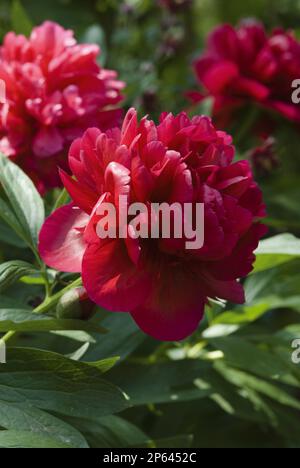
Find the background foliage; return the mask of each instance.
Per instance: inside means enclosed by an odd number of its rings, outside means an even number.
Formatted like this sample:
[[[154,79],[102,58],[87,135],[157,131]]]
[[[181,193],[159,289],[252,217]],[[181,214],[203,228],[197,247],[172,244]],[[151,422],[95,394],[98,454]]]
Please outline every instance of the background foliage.
[[[51,271],[45,272],[39,262],[36,247],[37,234],[45,216],[44,204],[27,177],[1,158],[0,241],[0,332],[11,330],[22,332],[10,340],[6,365],[0,365],[0,447],[138,447],[300,447],[300,367],[291,361],[293,339],[300,338],[300,237],[299,130],[282,123],[277,136],[280,166],[261,181],[268,207],[269,240],[264,240],[259,248],[255,271],[245,282],[248,302],[243,306],[212,302],[198,333],[181,343],[160,343],[142,334],[126,314],[109,314],[102,310],[89,322],[55,318],[51,305],[41,317],[35,313],[43,295],[46,274],[55,284],[57,294],[73,277]],[[174,15],[151,0],[54,0],[43,2],[36,0],[11,1],[2,0],[0,6],[0,33],[2,37],[10,29],[28,34],[32,25],[51,18],[72,29],[80,40],[99,43],[102,48],[101,64],[118,70],[121,78],[127,82],[125,107],[134,106],[156,119],[162,110],[177,112],[190,106],[184,92],[197,86],[191,68],[192,59],[200,52],[209,31],[221,22],[237,23],[243,17],[257,17],[269,28],[279,26],[295,29],[300,36],[300,0],[195,0],[191,8]],[[50,212],[59,194],[56,190],[45,199],[46,215]],[[242,143],[239,156],[244,156]]]

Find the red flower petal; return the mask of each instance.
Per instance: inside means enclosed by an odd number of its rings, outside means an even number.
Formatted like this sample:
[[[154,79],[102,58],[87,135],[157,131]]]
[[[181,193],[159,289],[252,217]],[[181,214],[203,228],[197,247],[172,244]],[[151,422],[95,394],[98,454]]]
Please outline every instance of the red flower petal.
[[[60,133],[57,129],[53,127],[47,128],[45,127],[40,130],[36,136],[33,143],[33,150],[35,155],[42,158],[48,157],[58,153],[63,150],[64,144],[63,138]]]
[[[207,89],[211,92],[216,94],[221,92],[227,86],[239,77],[239,73],[237,65],[231,62],[225,62],[225,61],[215,65],[210,69],[206,73],[203,77],[203,82]]]
[[[41,230],[39,238],[39,251],[42,258],[47,265],[60,271],[71,272],[81,272],[81,267],[83,255],[86,247],[81,230],[88,221],[88,216],[78,208],[75,208],[73,204],[69,204],[55,211],[45,222]]]
[[[92,191],[89,187],[81,185],[78,181],[72,179],[72,177],[62,170],[60,170],[59,173],[62,181],[66,189],[70,195],[74,202],[74,204],[80,208],[87,213],[91,213],[96,203],[98,198],[97,193]]]
[[[143,270],[139,271],[128,255],[125,243],[121,240],[109,240],[88,246],[83,259],[82,277],[84,285],[91,299],[99,305],[111,311],[129,311],[141,305],[148,297],[152,287],[152,283],[148,273]]]
[[[220,281],[206,273],[205,273],[203,277],[205,284],[204,288],[208,296],[212,298],[218,298],[226,300],[234,303],[241,304],[245,303],[245,296],[244,289],[241,283],[237,281]]]
[[[185,271],[178,268],[171,268],[165,267],[155,283],[155,290],[148,301],[136,308],[131,314],[138,325],[144,332],[159,340],[171,341],[182,340],[194,332],[203,316],[206,298],[201,291],[201,283],[198,275],[188,269]]]

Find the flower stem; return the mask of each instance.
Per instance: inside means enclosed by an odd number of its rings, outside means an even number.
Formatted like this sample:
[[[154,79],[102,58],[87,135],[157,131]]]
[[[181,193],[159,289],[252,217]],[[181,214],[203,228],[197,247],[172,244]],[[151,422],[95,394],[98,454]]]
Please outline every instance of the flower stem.
[[[4,341],[6,343],[11,337],[15,335],[16,332],[14,331],[10,331],[6,333],[1,339],[1,341]]]
[[[63,289],[54,295],[46,298],[43,303],[33,310],[33,313],[40,314],[46,313],[47,312],[57,304],[62,296],[67,292],[73,289],[82,285],[82,281],[81,277],[79,278],[78,278]]]
[[[40,269],[41,274],[45,282],[45,286],[46,298],[50,297],[51,293],[51,287],[48,276],[46,267],[44,263],[42,262],[40,258],[36,252],[34,252],[36,259]]]

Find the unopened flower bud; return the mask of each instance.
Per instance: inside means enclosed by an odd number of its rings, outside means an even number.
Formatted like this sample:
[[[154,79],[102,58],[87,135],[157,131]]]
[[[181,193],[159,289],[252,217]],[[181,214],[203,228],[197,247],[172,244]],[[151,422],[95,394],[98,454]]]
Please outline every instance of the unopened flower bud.
[[[252,164],[257,174],[261,176],[265,176],[273,172],[279,165],[279,161],[276,154],[276,140],[270,136],[262,140],[261,144],[249,152],[249,157]]]
[[[64,319],[73,319],[88,320],[94,315],[95,311],[95,304],[90,300],[84,287],[79,287],[71,290],[64,294],[60,300],[56,308],[56,314],[57,318]]]

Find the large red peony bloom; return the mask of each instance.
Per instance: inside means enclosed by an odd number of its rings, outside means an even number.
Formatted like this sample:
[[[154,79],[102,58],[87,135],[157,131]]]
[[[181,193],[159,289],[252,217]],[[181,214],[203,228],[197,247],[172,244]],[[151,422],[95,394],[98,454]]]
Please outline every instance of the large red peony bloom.
[[[196,60],[194,65],[197,77],[202,87],[203,93],[193,92],[189,93],[194,101],[198,101],[207,96],[212,96],[214,100],[214,116],[226,123],[231,120],[233,112],[246,103],[252,102],[276,111],[286,118],[295,122],[300,122],[300,106],[292,103],[292,84],[294,80],[300,78],[300,43],[291,32],[277,29],[269,36],[262,25],[254,21],[248,21],[243,23],[236,29],[229,25],[224,25],[216,28],[209,37],[206,50],[202,56]]]
[[[76,180],[62,172],[62,180],[72,199],[72,203],[57,210],[46,221],[41,231],[39,246],[41,256],[49,266],[67,272],[81,272],[84,286],[90,298],[99,305],[111,311],[128,311],[142,330],[155,338],[163,340],[179,340],[185,338],[195,330],[204,313],[204,307],[208,298],[220,298],[239,303],[245,302],[243,288],[238,279],[245,276],[251,271],[254,258],[253,253],[266,230],[259,220],[266,215],[261,192],[254,181],[247,160],[233,163],[234,151],[231,136],[216,130],[207,116],[197,116],[190,120],[184,112],[178,115],[163,114],[158,126],[145,117],[138,123],[136,110],[131,109],[125,118],[122,129],[114,129],[104,133],[97,129],[89,129],[82,138],[72,144],[69,155],[69,163]],[[122,239],[100,240],[95,232],[98,220],[97,208],[105,199],[118,205],[119,194],[127,194],[129,202],[192,203],[201,202],[205,204],[205,242],[203,248],[196,250],[186,250],[185,243],[177,239]]]
[[[96,126],[104,130],[118,125],[121,117],[120,110],[115,108],[122,98],[120,91],[125,85],[117,79],[116,72],[103,69],[98,65],[96,60],[99,53],[98,45],[77,44],[72,31],[64,29],[55,23],[47,21],[38,27],[34,28],[29,39],[11,32],[6,35],[3,45],[0,49],[0,79],[5,80],[7,104],[0,106],[0,151],[15,160],[33,179],[41,191],[61,184],[56,168],[58,164],[67,167],[67,152],[73,139],[81,136],[86,129],[92,126]]]

